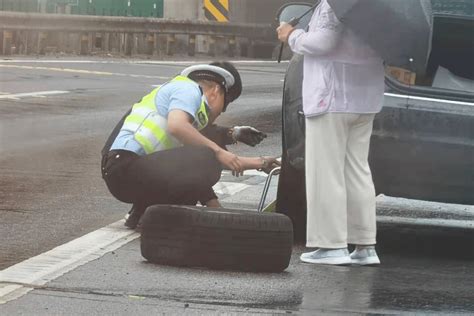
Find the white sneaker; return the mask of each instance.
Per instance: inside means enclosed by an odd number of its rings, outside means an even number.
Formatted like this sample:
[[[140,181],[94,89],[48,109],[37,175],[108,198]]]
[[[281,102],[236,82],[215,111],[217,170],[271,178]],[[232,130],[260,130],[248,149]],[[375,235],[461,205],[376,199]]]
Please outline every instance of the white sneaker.
[[[350,254],[350,259],[351,257],[352,264],[361,265],[376,265],[380,264],[380,261],[374,246],[369,246],[365,247],[361,247],[357,248]]]
[[[351,259],[348,251],[346,247],[341,249],[319,249],[312,252],[304,253],[300,256],[300,260],[307,263],[325,264],[332,265],[346,265],[351,264]]]

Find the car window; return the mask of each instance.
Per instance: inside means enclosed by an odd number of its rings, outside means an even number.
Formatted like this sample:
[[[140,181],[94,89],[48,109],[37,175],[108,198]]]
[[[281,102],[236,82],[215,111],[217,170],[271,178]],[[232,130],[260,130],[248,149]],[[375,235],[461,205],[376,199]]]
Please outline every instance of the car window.
[[[427,67],[426,74],[422,75],[416,74],[406,69],[391,67],[386,67],[386,74],[390,77],[405,85],[428,88],[439,90],[454,91],[465,93],[474,93],[474,55],[474,17],[465,15],[445,13],[440,14],[435,12],[432,45],[432,49]]]
[[[294,18],[298,18],[304,15],[299,22],[295,27],[299,29],[306,29],[311,20],[312,12],[307,11],[311,9],[312,5],[308,3],[292,3],[291,5],[285,6],[280,9],[278,14],[279,18],[279,22],[290,22]]]

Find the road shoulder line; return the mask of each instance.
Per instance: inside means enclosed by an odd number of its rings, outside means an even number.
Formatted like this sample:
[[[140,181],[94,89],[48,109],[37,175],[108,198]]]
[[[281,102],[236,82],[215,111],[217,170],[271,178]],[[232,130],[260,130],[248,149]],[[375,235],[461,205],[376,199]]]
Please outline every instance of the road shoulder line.
[[[126,229],[123,225],[123,220],[120,220],[55,248],[49,251],[19,263],[0,271],[0,305],[19,298],[34,288],[45,284],[59,277],[76,268],[101,257],[107,253],[117,249],[135,239],[139,237],[138,233],[132,230]]]
[[[120,220],[55,248],[51,250],[31,258],[0,271],[0,305],[19,298],[36,288],[40,287],[53,280],[93,260],[99,259],[105,254],[119,248],[140,236],[139,233],[124,227],[123,220]],[[215,188],[217,193],[232,196],[243,190],[248,189],[251,185],[235,182],[228,182],[222,181],[217,184]],[[261,176],[261,172],[257,173],[252,173],[252,176]]]

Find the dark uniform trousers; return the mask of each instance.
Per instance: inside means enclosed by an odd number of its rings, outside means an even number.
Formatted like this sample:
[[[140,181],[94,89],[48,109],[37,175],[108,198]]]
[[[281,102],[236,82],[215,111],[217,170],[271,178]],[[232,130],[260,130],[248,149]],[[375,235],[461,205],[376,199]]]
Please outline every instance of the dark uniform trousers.
[[[119,200],[126,203],[133,203],[135,207],[142,209],[155,204],[165,204],[196,205],[198,201],[202,204],[217,197],[212,188],[219,180],[222,170],[221,164],[217,160],[213,151],[205,146],[185,146],[177,148],[158,152],[143,156],[138,155],[132,152],[123,150],[111,150],[106,156],[102,173],[104,179],[110,192]]]
[[[102,175],[110,192],[119,200],[126,203],[133,203],[136,208],[143,210],[150,205],[161,204],[196,205],[198,201],[203,204],[216,197],[212,187],[219,181],[222,170],[222,166],[217,160],[213,151],[207,147],[199,146],[186,146],[158,152],[144,156],[140,156],[132,152],[123,150],[110,150],[111,146],[118,134],[126,118],[130,113],[130,109],[118,123],[108,138],[102,150],[102,161],[101,165]],[[212,140],[225,150],[227,145],[234,143],[228,128],[215,125],[208,125],[201,133],[206,137]]]

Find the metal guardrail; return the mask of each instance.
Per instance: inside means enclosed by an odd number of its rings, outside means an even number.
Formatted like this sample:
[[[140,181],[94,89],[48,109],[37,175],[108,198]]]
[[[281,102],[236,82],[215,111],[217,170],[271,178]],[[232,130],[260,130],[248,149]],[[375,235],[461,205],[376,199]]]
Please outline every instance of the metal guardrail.
[[[174,44],[178,35],[188,35],[187,48],[188,54],[194,55],[196,48],[196,36],[206,36],[209,42],[209,55],[215,54],[215,47],[212,47],[217,38],[225,39],[227,43],[229,56],[235,54],[237,42],[248,42],[249,47],[256,43],[272,43],[275,39],[274,30],[270,25],[244,24],[195,21],[183,21],[149,18],[119,17],[87,16],[9,12],[0,12],[1,53],[7,55],[12,53],[12,47],[21,46],[14,52],[27,53],[34,52],[39,53],[49,46],[70,46],[75,39],[67,39],[71,33],[81,38],[75,42],[80,42],[79,52],[86,55],[99,46],[102,50],[109,50],[114,46],[120,51],[129,55],[135,51],[140,50],[139,42],[143,42],[145,53],[154,55],[162,44],[158,36],[166,35],[165,46],[166,54],[170,55],[174,54]],[[112,43],[114,37],[119,37],[116,43]],[[29,42],[30,50],[26,46]]]

